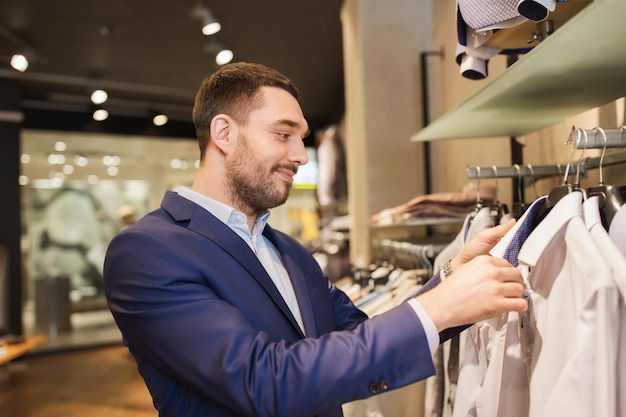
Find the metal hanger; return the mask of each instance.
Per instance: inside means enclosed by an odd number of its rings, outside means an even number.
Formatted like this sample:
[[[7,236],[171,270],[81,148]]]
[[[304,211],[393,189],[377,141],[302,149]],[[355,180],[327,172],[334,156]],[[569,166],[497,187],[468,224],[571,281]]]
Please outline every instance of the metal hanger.
[[[607,229],[607,231],[614,216],[620,209],[624,202],[620,187],[616,187],[611,185],[606,185],[604,181],[603,170],[603,165],[607,142],[606,134],[602,128],[594,128],[595,134],[601,133],[604,143],[604,145],[600,159],[599,166],[599,185],[587,189],[587,196],[599,196],[599,207],[603,226]],[[622,128],[622,134],[624,134],[624,128]]]
[[[551,190],[545,202],[539,209],[538,213],[533,222],[533,228],[537,226],[547,215],[550,210],[565,196],[571,193],[580,191],[580,188],[577,189],[573,184],[568,183],[568,178],[570,171],[572,161],[577,151],[583,135],[587,138],[587,134],[585,130],[577,128],[574,128],[565,144],[571,143],[575,133],[576,136],[574,144],[574,148],[567,163],[563,179],[562,185],[556,187]],[[578,175],[580,171],[580,167],[577,167]],[[577,182],[579,178],[577,174]]]

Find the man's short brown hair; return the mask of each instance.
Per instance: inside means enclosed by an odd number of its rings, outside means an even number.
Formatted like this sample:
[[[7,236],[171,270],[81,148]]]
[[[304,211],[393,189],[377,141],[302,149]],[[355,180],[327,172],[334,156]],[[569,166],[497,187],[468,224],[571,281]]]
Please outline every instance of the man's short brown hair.
[[[225,65],[203,81],[196,96],[193,111],[193,119],[199,144],[201,161],[203,159],[210,137],[210,125],[214,117],[219,114],[225,114],[231,117],[240,124],[245,126],[249,112],[262,106],[262,97],[259,91],[261,87],[278,87],[288,92],[298,100],[300,95],[298,90],[291,80],[278,71],[260,64],[239,62]]]

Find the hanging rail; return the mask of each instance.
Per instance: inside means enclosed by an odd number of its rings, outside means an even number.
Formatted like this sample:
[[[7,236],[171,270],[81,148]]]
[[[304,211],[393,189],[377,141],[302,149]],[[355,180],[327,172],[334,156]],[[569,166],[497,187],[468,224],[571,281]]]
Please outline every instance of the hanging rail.
[[[431,243],[423,244],[382,238],[372,240],[373,254],[373,259],[378,260],[385,260],[404,268],[413,268],[417,267],[426,268],[432,273],[432,262],[436,257],[448,244]]]
[[[483,167],[479,166],[472,168],[468,166],[466,170],[468,178],[526,178],[531,177],[535,180],[542,178],[564,175],[568,167],[559,164],[535,166],[528,164],[502,167]],[[571,132],[566,143],[574,146],[576,150],[622,148],[626,148],[626,126],[614,129],[603,129],[597,127],[593,129],[583,129],[572,125]],[[612,165],[626,162],[626,151],[604,155],[603,161],[601,157],[586,157],[579,163],[569,167],[569,176],[578,174],[584,178],[587,174],[588,170],[600,167],[600,163],[604,166]]]
[[[597,127],[593,129],[584,129],[574,126],[566,143],[567,144],[571,143],[576,148],[580,150],[585,149],[621,148],[626,148],[626,126],[614,129],[603,129]]]
[[[466,168],[467,178],[508,178],[531,177],[535,180],[548,177],[560,176],[564,175],[566,171],[566,167],[559,164],[535,166],[528,164],[526,165],[518,165],[502,167],[493,166],[491,167],[484,167],[478,166],[473,168],[469,167]],[[581,164],[580,169],[580,175],[586,176],[587,172],[587,168],[586,164]],[[579,166],[572,166],[569,171],[570,174],[577,174]]]

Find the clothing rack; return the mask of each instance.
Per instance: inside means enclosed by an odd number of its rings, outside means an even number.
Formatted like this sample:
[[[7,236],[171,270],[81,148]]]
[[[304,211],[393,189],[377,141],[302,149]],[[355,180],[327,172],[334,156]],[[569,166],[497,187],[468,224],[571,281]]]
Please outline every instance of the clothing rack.
[[[474,168],[466,167],[467,178],[476,178],[480,179],[485,178],[531,178],[538,179],[564,175],[567,167],[559,164],[535,166],[529,164],[524,166],[488,167],[482,167],[478,166]],[[623,163],[626,163],[626,151],[613,152],[604,156],[603,160],[601,156],[584,158],[578,166],[574,166],[570,168],[570,175],[575,174],[580,170],[580,175],[585,178],[589,170]],[[609,148],[619,148],[615,144]],[[626,143],[622,146],[626,148]],[[602,148],[601,146],[594,149]]]
[[[426,268],[432,271],[433,266],[432,263],[434,259],[447,245],[447,243],[443,244],[430,243],[424,244],[405,241],[397,241],[392,239],[382,238],[372,240],[373,254],[373,258],[385,260],[393,264],[397,267],[408,268]]]
[[[590,157],[584,158],[577,164],[571,166],[558,164],[550,165],[533,166],[529,164],[525,165],[516,165],[504,167],[482,167],[478,166],[474,168],[467,166],[467,178],[531,178],[533,182],[538,179],[563,175],[567,172],[571,175],[578,175],[585,178],[588,170],[626,162],[626,151],[610,153],[599,157]],[[574,126],[565,144],[574,145],[574,153],[578,150],[582,152],[588,149],[626,148],[626,125],[616,129],[604,129],[600,128],[584,129]]]
[[[466,169],[468,179],[476,178],[478,179],[487,178],[532,178],[535,180],[543,178],[565,175],[566,167],[559,164],[549,165],[543,165],[535,166],[528,164],[526,165],[517,165],[502,167],[493,166],[489,167],[484,167],[478,166],[473,168],[468,166]],[[583,163],[580,166],[570,167],[570,174],[577,174],[580,170],[580,175],[584,177],[587,173],[588,165]]]
[[[622,148],[626,148],[626,125],[616,129],[604,129],[597,127],[593,129],[584,129],[574,126],[566,143],[567,144],[571,143],[578,150],[591,149]]]

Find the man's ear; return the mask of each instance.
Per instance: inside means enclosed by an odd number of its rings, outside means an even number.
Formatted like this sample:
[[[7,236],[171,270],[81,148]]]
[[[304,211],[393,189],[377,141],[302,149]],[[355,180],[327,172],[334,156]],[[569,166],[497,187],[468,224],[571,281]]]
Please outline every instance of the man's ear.
[[[211,130],[211,140],[223,153],[227,154],[234,148],[237,131],[237,126],[233,119],[227,115],[219,114],[212,119],[210,130]]]

